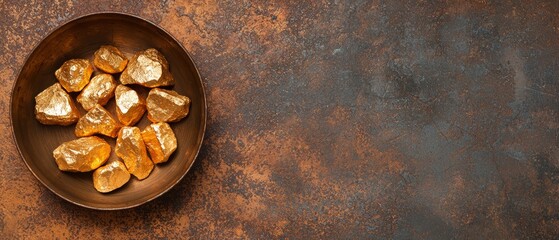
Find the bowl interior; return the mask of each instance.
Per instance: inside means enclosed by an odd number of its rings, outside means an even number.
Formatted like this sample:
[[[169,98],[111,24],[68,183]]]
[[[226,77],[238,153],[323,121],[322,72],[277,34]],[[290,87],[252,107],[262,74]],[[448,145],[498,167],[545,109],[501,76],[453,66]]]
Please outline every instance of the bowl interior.
[[[97,209],[119,209],[137,206],[153,199],[170,189],[186,174],[196,157],[201,145],[205,129],[206,109],[204,92],[200,77],[192,60],[178,42],[167,33],[151,23],[136,17],[118,13],[100,13],[76,19],[56,29],[39,44],[29,56],[21,71],[13,89],[11,108],[11,113],[14,135],[20,152],[28,167],[43,184],[59,196],[69,201],[82,206]],[[35,119],[34,110],[36,95],[57,81],[54,75],[55,70],[61,66],[64,61],[74,58],[92,58],[93,53],[103,44],[115,45],[129,57],[135,52],[149,48],[156,48],[165,56],[169,63],[171,72],[177,83],[172,89],[192,99],[189,117],[171,125],[178,139],[178,147],[167,163],[157,165],[149,177],[140,182],[133,177],[124,187],[108,194],[99,193],[93,188],[92,173],[70,173],[59,171],[52,155],[52,151],[63,142],[75,139],[74,130],[75,125],[63,127],[42,125]],[[142,130],[149,122],[145,116],[138,125]],[[114,114],[114,98],[105,107]],[[114,139],[104,138],[114,147]],[[117,159],[113,152],[109,161]],[[117,80],[119,75],[114,75]],[[78,94],[70,94],[74,97]]]

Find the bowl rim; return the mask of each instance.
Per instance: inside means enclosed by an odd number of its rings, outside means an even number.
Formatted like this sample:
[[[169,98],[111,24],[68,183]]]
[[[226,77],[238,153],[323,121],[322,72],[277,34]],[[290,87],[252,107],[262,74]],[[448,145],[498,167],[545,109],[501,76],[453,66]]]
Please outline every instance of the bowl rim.
[[[203,80],[199,72],[199,70],[191,55],[175,37],[166,30],[157,24],[145,18],[129,13],[114,11],[100,11],[77,16],[64,21],[46,33],[36,45],[27,54],[24,61],[19,67],[17,77],[13,83],[10,94],[10,102],[9,113],[11,128],[13,142],[14,142],[21,160],[23,161],[28,169],[39,182],[53,193],[66,201],[85,208],[97,210],[119,210],[130,209],[147,203],[157,198],[171,190],[174,187],[183,179],[190,170],[196,161],[200,152],[205,136],[207,120],[207,106],[206,93]],[[18,84],[20,76],[29,59],[45,39],[63,27],[72,22],[89,17],[95,16],[98,15],[119,15],[136,19],[147,23],[162,31],[178,44],[190,60],[199,79],[202,93],[202,98],[203,106],[201,127],[202,129],[200,142],[194,156],[194,158],[184,173],[166,189],[144,201],[130,205],[121,207],[96,207],[80,203],[72,200],[55,191],[41,179],[37,175],[31,168],[27,162],[18,143],[14,127],[13,107],[14,105],[14,95],[15,89]]]

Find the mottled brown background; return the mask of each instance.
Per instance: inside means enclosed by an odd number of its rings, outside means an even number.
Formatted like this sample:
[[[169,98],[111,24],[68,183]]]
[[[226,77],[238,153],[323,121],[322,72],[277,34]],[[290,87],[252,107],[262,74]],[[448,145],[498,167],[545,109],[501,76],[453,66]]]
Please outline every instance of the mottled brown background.
[[[71,237],[119,239],[125,236],[140,238],[308,238],[460,238],[557,238],[559,233],[559,1],[364,1],[360,0],[302,1],[144,1],[16,1],[0,0],[0,128],[0,228],[3,238],[66,238]],[[130,13],[149,19],[170,32],[190,51],[201,72],[208,95],[208,125],[206,138],[199,157],[188,176],[167,194],[145,205],[131,210],[107,212],[90,210],[75,206],[57,197],[39,183],[26,168],[14,145],[9,119],[9,95],[18,70],[33,47],[51,30],[63,23],[81,15],[106,10]]]

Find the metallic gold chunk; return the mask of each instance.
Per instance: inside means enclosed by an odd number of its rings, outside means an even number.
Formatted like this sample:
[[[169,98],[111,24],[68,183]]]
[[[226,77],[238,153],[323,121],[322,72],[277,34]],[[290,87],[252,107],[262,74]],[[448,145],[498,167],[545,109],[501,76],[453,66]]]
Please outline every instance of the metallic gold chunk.
[[[177,141],[174,133],[169,124],[162,122],[160,123],[154,123],[146,127],[142,132],[142,137],[149,152],[152,160],[155,164],[159,163],[166,162],[171,154],[176,150],[177,146]]]
[[[105,72],[112,74],[122,72],[125,68],[128,62],[128,60],[120,50],[113,46],[107,45],[102,45],[99,50],[97,50],[94,54],[93,64],[99,69]]]
[[[137,53],[131,58],[127,67],[123,72],[120,78],[121,84],[137,84],[151,88],[163,86],[169,86],[174,85],[175,81],[169,70],[169,66],[167,61],[163,55],[155,49],[151,48]]]
[[[148,157],[145,145],[141,136],[140,128],[135,127],[123,127],[120,131],[117,138],[116,143],[115,152],[117,156],[121,158],[124,162],[129,172],[133,175],[140,180],[142,180],[149,176],[154,166],[154,165],[150,158]]]
[[[102,193],[110,192],[121,187],[127,183],[130,178],[130,174],[126,168],[124,163],[120,161],[116,160],[96,169],[93,174],[93,183],[96,190]]]
[[[114,90],[117,84],[112,75],[108,74],[99,74],[91,79],[89,83],[77,97],[77,101],[81,104],[84,109],[89,111],[91,109],[97,104],[104,106],[114,95]]]
[[[61,125],[66,126],[75,123],[79,118],[79,112],[69,94],[65,91],[64,91],[59,83],[56,83],[49,87],[37,95],[35,98],[36,103],[35,110],[36,119],[43,124],[52,125]]]
[[[111,137],[116,137],[121,126],[111,115],[111,114],[100,105],[96,104],[91,110],[81,117],[76,125],[75,131],[75,135],[79,137],[90,136],[96,134],[100,134]]]
[[[139,121],[142,117],[146,110],[145,100],[139,96],[137,92],[130,88],[123,85],[116,86],[115,94],[116,108],[117,117],[121,123],[128,126],[133,125]]]
[[[107,142],[100,138],[95,136],[85,137],[63,143],[53,151],[53,155],[57,164],[59,169],[63,171],[82,172],[86,172],[94,170],[106,162],[110,155],[111,151],[111,147]]]
[[[175,122],[180,120],[188,115],[191,101],[188,97],[180,95],[176,91],[154,88],[148,93],[147,101],[148,119],[153,122]]]
[[[93,71],[93,68],[88,59],[72,59],[63,63],[61,67],[55,71],[55,75],[58,80],[64,89],[69,92],[78,92],[82,90],[88,83],[90,79],[91,75]]]

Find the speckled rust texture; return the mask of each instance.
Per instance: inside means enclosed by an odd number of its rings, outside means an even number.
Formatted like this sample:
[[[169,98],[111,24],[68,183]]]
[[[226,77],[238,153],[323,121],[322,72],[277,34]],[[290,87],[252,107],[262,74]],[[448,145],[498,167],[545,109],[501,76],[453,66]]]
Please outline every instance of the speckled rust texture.
[[[0,147],[0,231],[3,238],[66,238],[71,237],[118,239],[127,236],[145,239],[190,237],[204,239],[254,238],[329,239],[333,238],[458,239],[486,238],[495,239],[558,238],[559,231],[559,1],[553,1],[245,1],[122,1],[0,1],[0,132],[4,142]],[[106,212],[84,209],[62,200],[40,184],[26,168],[12,140],[9,119],[9,95],[18,70],[33,47],[55,27],[78,16],[105,10],[126,12],[151,20],[174,35],[191,53],[201,72],[208,95],[208,129],[200,156],[187,176],[171,191],[150,203],[130,210]]]

